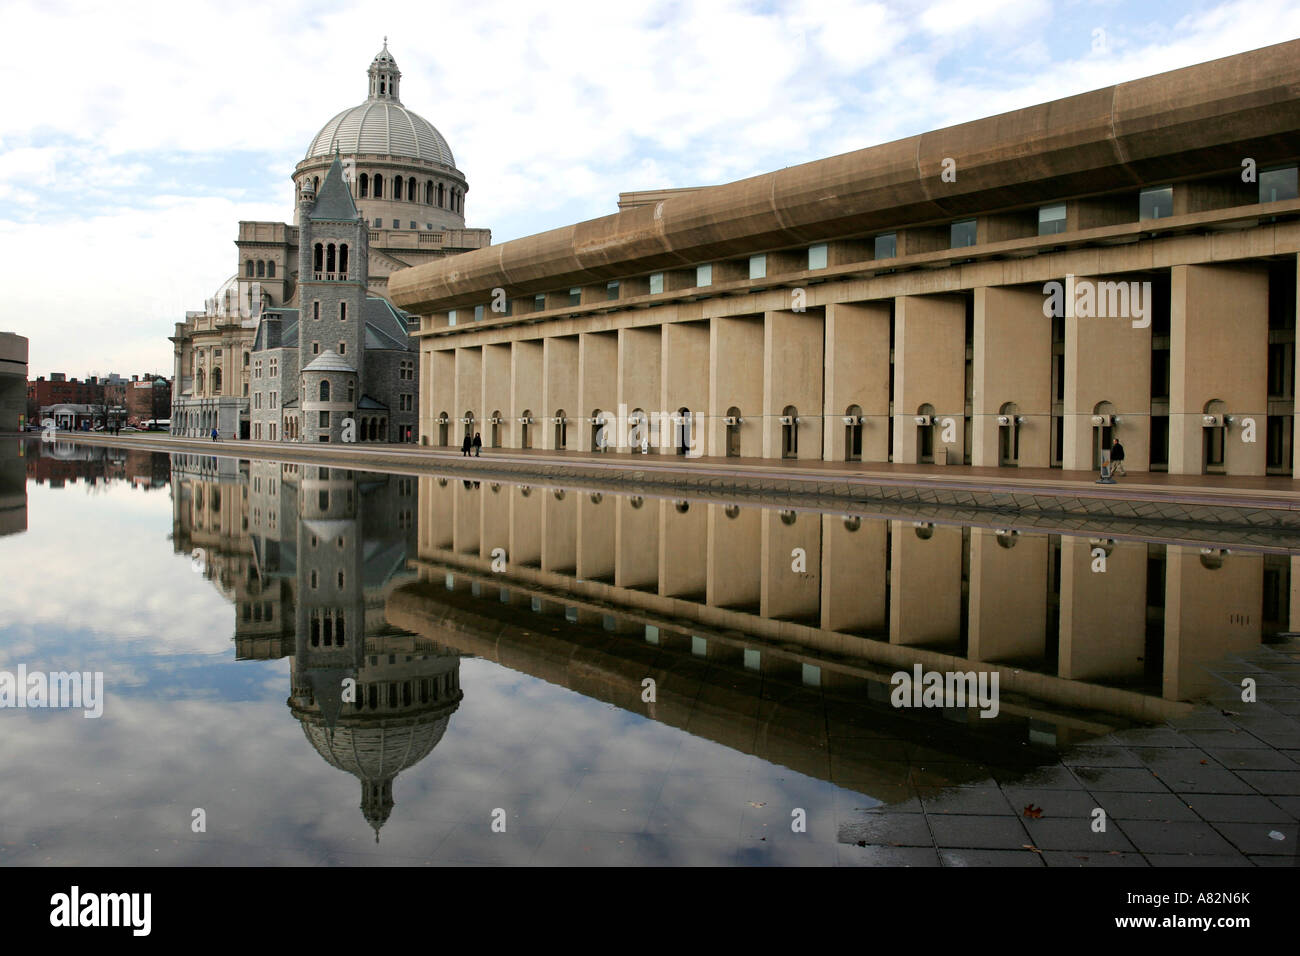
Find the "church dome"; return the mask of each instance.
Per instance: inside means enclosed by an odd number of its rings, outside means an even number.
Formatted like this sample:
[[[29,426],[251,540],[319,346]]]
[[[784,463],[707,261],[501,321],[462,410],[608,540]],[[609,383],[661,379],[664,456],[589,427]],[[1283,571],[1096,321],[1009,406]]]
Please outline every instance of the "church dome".
[[[310,159],[335,154],[377,154],[428,161],[455,167],[454,157],[444,137],[431,123],[401,104],[398,94],[401,74],[387,48],[386,44],[368,68],[369,94],[366,102],[335,115],[312,140],[305,158]]]

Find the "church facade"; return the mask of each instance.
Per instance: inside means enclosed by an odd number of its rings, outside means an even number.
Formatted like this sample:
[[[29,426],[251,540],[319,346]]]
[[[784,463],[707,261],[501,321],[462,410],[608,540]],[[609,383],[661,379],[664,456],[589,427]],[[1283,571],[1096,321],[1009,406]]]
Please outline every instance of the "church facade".
[[[303,383],[297,379],[313,361],[350,367],[356,408],[350,440],[413,441],[414,419],[418,378],[396,353],[411,350],[409,317],[388,303],[387,276],[398,270],[490,245],[490,230],[465,228],[464,203],[469,186],[441,132],[400,101],[401,73],[386,45],[368,67],[367,100],[334,116],[314,138],[292,174],[297,198],[293,223],[243,221],[239,224],[236,271],[200,309],[175,325],[172,434],[205,438],[215,428],[223,439],[285,440],[340,440],[348,384],[342,368],[313,370],[314,394],[323,380],[343,385],[315,413],[311,427],[304,427],[302,407],[292,404]],[[347,306],[354,334],[340,338],[335,327],[326,338],[308,337],[301,348],[308,357],[300,362],[296,343],[305,284],[313,287],[307,308]],[[307,218],[324,197],[331,169],[337,163],[339,184],[331,189],[331,213],[348,216],[345,221]],[[322,242],[320,268],[316,268],[314,234],[335,233],[350,232],[349,241]],[[336,256],[345,244],[352,256],[346,264],[325,261],[332,245]],[[320,282],[336,283],[322,299]],[[333,422],[322,430],[322,412]],[[308,330],[324,334],[325,326],[314,325]],[[349,207],[337,201],[346,193]]]

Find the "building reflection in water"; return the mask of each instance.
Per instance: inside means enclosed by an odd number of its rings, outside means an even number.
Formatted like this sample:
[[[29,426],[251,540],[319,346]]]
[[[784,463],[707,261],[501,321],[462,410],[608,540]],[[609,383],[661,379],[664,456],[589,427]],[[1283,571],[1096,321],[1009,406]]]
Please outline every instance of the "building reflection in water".
[[[922,745],[950,775],[963,765],[1029,770],[1075,742],[1127,724],[1180,717],[1207,688],[1207,665],[1265,643],[1300,620],[1300,597],[1292,593],[1294,543],[1254,534],[1245,543],[1127,524],[1117,531],[962,525],[914,508],[905,516],[830,513],[711,499],[675,499],[595,490],[351,472],[314,466],[173,456],[175,547],[182,554],[202,553],[207,574],[236,607],[235,640],[239,659],[291,658],[290,710],[324,760],[361,780],[363,814],[377,833],[393,809],[393,778],[434,750],[460,700],[459,657],[474,655],[888,803],[912,793],[903,753]],[[903,711],[890,706],[891,674],[920,665],[924,671],[998,671],[1001,696],[998,718],[985,720],[974,707]],[[346,678],[358,682],[355,702],[342,697]],[[936,787],[963,781],[940,775],[927,778]],[[647,676],[656,682],[653,701],[643,695]]]
[[[458,656],[432,641],[397,630],[385,622],[383,608],[389,590],[414,576],[407,568],[414,544],[415,480],[408,478],[271,462],[173,456],[175,547],[197,563],[236,607],[235,640],[238,659],[291,659],[289,708],[313,748],[331,765],[357,777],[361,785],[361,810],[376,837],[393,810],[393,783],[398,774],[423,760],[437,745],[461,699]]]

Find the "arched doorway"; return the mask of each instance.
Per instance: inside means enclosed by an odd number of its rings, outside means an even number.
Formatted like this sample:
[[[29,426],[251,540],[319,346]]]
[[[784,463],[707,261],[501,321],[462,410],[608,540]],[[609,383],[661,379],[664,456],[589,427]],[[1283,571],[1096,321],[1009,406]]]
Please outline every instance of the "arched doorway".
[[[1001,408],[998,417],[999,465],[1006,467],[1017,467],[1019,456],[1020,426],[1020,419],[1017,405],[1013,403],[1004,403]]]
[[[447,412],[444,411],[439,414],[438,425],[439,445],[445,447],[449,445],[449,438],[450,434],[449,427],[449,417]]]
[[[1107,461],[1114,435],[1114,407],[1109,401],[1102,401],[1095,405],[1091,419],[1092,431],[1092,466],[1094,470],[1099,469],[1103,458],[1102,452],[1107,452]]]
[[[598,408],[593,410],[591,416],[591,436],[590,449],[595,452],[604,452],[608,446],[608,436],[606,428],[606,422],[602,411]]]
[[[934,420],[934,407],[928,403],[924,403],[918,409],[916,418],[917,436],[917,463],[934,464],[934,430],[936,426]]]
[[[1225,474],[1226,426],[1227,405],[1221,400],[1212,400],[1204,405],[1203,428],[1202,474]]]
[[[490,447],[495,448],[501,447],[500,427],[501,419],[501,414],[500,410],[494,410],[490,417],[491,430],[490,431]]]
[[[644,409],[636,408],[630,413],[628,421],[629,427],[629,445],[632,451],[640,450],[647,453],[650,445],[649,422]]]
[[[781,442],[782,452],[781,457],[785,459],[793,459],[798,457],[798,412],[796,406],[786,406],[783,410],[781,417]]]
[[[530,426],[532,422],[532,411],[526,408],[520,417],[520,448],[525,449],[531,448],[531,431]]]
[[[861,461],[862,451],[862,408],[855,404],[848,407],[845,414],[845,461]]]
[[[567,418],[564,409],[558,409],[554,416],[554,448],[557,450],[562,450],[567,448]]]
[[[741,457],[741,427],[743,421],[739,407],[733,407],[728,408],[725,420],[726,433],[725,438],[725,456],[730,457]]]
[[[472,441],[475,430],[476,421],[473,411],[467,410],[462,418],[462,423],[464,427],[462,439],[468,438]]]

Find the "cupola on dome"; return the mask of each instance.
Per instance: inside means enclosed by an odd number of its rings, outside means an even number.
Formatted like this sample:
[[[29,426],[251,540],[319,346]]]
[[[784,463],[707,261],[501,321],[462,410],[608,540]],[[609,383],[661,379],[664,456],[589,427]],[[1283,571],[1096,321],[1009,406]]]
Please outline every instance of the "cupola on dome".
[[[431,123],[401,104],[399,94],[401,73],[387,47],[385,38],[384,47],[368,67],[368,97],[364,103],[339,113],[328,122],[312,140],[305,158],[309,159],[334,154],[376,154],[424,160],[455,167],[454,157],[445,139]]]

